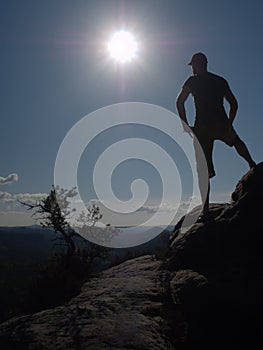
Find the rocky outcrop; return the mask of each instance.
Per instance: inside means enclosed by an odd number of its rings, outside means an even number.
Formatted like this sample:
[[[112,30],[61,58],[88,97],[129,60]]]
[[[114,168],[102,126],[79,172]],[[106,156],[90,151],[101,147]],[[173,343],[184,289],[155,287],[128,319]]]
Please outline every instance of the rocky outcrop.
[[[59,349],[63,350],[82,349],[96,350],[103,349],[148,349],[165,350],[171,348],[169,339],[166,334],[166,321],[163,315],[163,289],[162,285],[165,274],[160,268],[161,261],[154,261],[151,256],[145,256],[127,261],[102,273],[99,278],[94,278],[83,286],[82,293],[65,305],[33,314],[10,320],[1,325],[1,349]]]
[[[214,349],[229,348],[237,349],[241,347],[253,348],[261,340],[263,329],[263,284],[262,261],[263,234],[262,229],[263,164],[262,162],[242,177],[232,195],[230,203],[211,205],[212,220],[204,223],[197,223],[186,230],[181,228],[182,221],[178,223],[170,241],[169,253],[164,260],[160,261],[151,256],[145,256],[127,261],[104,272],[97,278],[91,280],[85,284],[81,293],[67,304],[48,310],[6,321],[0,325],[0,346],[4,349],[87,349],[91,350],[110,349],[194,349],[198,347]]]
[[[169,257],[165,265],[171,273],[170,278],[171,294],[175,303],[182,305],[188,326],[188,344],[202,346],[206,345],[212,348],[226,346],[236,348],[246,345],[250,348],[260,340],[263,329],[262,317],[263,313],[263,283],[262,260],[263,241],[262,220],[263,176],[263,163],[260,163],[243,176],[232,194],[232,201],[228,204],[215,204],[211,206],[212,220],[205,223],[194,224],[188,231],[181,231],[179,225],[171,238]]]

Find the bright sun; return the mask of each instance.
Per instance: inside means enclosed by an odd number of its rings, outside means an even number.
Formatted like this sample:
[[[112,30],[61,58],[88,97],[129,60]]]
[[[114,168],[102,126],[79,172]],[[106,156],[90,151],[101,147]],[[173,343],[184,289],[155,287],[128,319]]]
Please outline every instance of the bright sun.
[[[121,30],[122,31],[115,32],[111,38],[108,44],[108,49],[111,57],[115,59],[117,61],[121,63],[125,63],[130,62],[134,57],[135,59],[138,49],[138,45],[135,39],[131,33],[127,31]]]

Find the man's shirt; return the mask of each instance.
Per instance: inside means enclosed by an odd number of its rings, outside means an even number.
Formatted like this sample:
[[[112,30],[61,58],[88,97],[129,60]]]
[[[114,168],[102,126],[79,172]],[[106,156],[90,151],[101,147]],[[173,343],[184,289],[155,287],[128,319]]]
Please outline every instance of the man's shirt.
[[[195,108],[196,109],[195,124],[207,124],[216,122],[227,119],[227,115],[223,104],[224,96],[226,92],[229,87],[228,82],[223,78],[219,76],[209,72],[203,74],[192,76],[186,80],[183,86],[183,89],[187,89],[192,94],[194,98]]]

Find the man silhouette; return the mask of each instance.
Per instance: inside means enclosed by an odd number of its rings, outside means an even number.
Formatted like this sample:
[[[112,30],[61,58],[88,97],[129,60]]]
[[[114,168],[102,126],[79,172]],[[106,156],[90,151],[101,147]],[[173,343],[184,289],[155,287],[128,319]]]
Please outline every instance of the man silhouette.
[[[199,52],[193,55],[189,64],[192,68],[193,76],[189,77],[184,83],[181,91],[176,100],[176,105],[179,116],[183,122],[183,129],[189,133],[192,129],[203,150],[206,159],[208,170],[208,175],[209,179],[215,176],[212,154],[213,152],[213,145],[215,140],[221,140],[229,146],[234,146],[238,154],[246,160],[250,168],[254,167],[256,164],[252,158],[245,144],[237,134],[232,125],[236,115],[238,107],[237,101],[227,82],[224,78],[207,71],[207,58],[203,53]],[[199,184],[203,205],[203,210],[201,215],[197,221],[203,221],[209,218],[209,205],[210,183],[208,179],[208,187],[202,184],[202,172],[198,167],[198,155],[196,150],[197,169],[199,178]],[[195,117],[194,127],[189,129],[185,107],[185,102],[190,93],[194,97]],[[229,103],[229,111],[227,115],[224,107],[224,98]],[[204,188],[209,190],[204,192]]]

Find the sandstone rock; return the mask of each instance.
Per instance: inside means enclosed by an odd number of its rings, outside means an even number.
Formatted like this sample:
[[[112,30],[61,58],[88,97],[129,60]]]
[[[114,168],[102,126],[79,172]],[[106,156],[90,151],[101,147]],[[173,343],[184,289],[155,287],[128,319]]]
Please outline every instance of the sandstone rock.
[[[260,203],[263,193],[263,163],[260,164],[243,176],[232,195],[232,202],[210,208],[217,211],[210,222],[194,224],[189,230],[181,232],[179,224],[171,240],[169,257],[165,265],[170,271],[175,271],[175,276],[171,281],[171,292],[175,303],[182,303],[189,328],[189,337],[191,345],[207,346],[212,348],[221,347],[225,345],[239,347],[246,345],[250,347],[259,340],[259,335],[263,330],[262,316],[263,312],[263,303],[262,296],[263,288],[262,255],[263,242],[261,213],[262,209]]]
[[[161,285],[163,272],[159,270],[160,261],[152,261],[151,256],[143,256],[123,263],[106,271],[99,278],[95,278],[84,285],[82,293],[65,305],[15,319],[10,320],[2,325],[0,330],[1,348],[38,349],[87,349],[91,350],[104,349],[169,349],[170,343],[164,331],[166,322],[162,315],[162,290]]]

